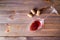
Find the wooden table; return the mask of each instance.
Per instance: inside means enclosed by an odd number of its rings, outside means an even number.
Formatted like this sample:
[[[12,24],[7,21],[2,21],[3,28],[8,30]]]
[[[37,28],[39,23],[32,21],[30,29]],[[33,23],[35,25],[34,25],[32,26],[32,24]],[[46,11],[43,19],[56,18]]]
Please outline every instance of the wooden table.
[[[40,30],[36,31],[38,32],[35,32],[31,33],[33,32],[28,32],[27,29],[29,25],[31,22],[31,20],[34,18],[29,18],[27,15],[30,11],[32,9],[35,7],[41,8],[42,7],[46,6],[50,6],[50,4],[47,4],[45,1],[45,3],[40,0],[0,0],[0,36],[60,36],[60,15],[53,14],[47,18],[44,22],[44,27]],[[11,15],[11,11],[13,11],[13,10],[17,11],[15,12],[19,14],[15,14],[17,15],[14,20],[9,20],[9,15]],[[5,31],[7,27],[6,25],[8,22],[11,26],[11,31],[7,33]],[[57,10],[60,10],[59,7],[60,9],[60,7],[57,3],[55,6]],[[41,17],[45,17],[43,16],[49,15],[49,13],[45,13],[40,16]],[[60,1],[56,1],[58,4]],[[41,5],[41,3],[42,3],[42,4]],[[16,20],[15,21],[15,19],[16,19]]]

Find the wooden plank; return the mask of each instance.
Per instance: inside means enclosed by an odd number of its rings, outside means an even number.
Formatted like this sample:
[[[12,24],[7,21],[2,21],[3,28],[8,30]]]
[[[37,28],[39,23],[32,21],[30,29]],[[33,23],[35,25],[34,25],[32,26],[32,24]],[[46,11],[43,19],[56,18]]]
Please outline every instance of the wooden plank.
[[[31,21],[34,20],[34,18],[30,18],[28,16],[20,16],[20,15],[18,15],[15,17],[14,20],[9,19],[9,15],[6,16],[0,16],[0,23],[30,23]],[[51,24],[52,23],[53,24],[59,23],[60,24],[60,16],[50,16],[45,20],[45,23],[49,24],[49,23]],[[39,18],[39,17],[36,17],[36,18]],[[24,18],[24,17],[26,17]],[[25,19],[26,18],[26,19]]]
[[[0,37],[0,40],[60,40],[60,37]]]
[[[60,24],[44,24],[43,29],[60,29]],[[10,25],[12,28],[16,28],[25,27],[29,27],[30,25],[29,26],[30,22],[29,24],[23,23],[25,24],[19,23],[10,23]],[[7,23],[0,23],[0,30],[3,30],[1,29],[5,30],[7,27],[6,28],[7,24],[6,26]]]
[[[36,4],[40,2],[41,3],[43,1],[37,0],[39,1],[35,0],[36,1],[32,0],[16,0],[12,1],[14,0],[10,1],[12,0],[8,1],[4,0],[6,1],[0,1],[0,4],[20,4],[18,3],[24,4],[28,4],[33,3],[31,4]]]
[[[18,32],[11,32],[7,33],[3,32],[5,33],[0,33],[0,36],[60,36],[60,29],[42,29],[36,32],[30,32],[25,30]]]
[[[27,40],[27,38],[25,37],[0,37],[0,40]]]
[[[45,26],[41,29],[35,32],[29,32],[28,29],[29,25],[27,24],[16,24],[18,23],[14,24],[10,24],[11,28],[10,27],[10,32],[6,33],[5,30],[6,32],[7,25],[2,23],[1,25],[0,23],[0,33],[1,31],[0,36],[60,36],[60,24],[45,24]]]
[[[60,24],[45,24],[43,28],[46,29],[60,29]]]
[[[15,17],[14,20],[9,19],[9,16],[3,16],[3,17],[0,17],[0,23],[30,23],[32,20],[34,20],[34,18],[33,19],[26,16],[19,16],[23,18]],[[45,23],[49,24],[50,23],[50,24],[57,24],[58,23],[60,24],[60,17],[56,17],[54,18],[54,17],[53,18],[48,18],[45,20]],[[24,17],[26,17],[24,18]],[[25,19],[25,18],[27,18]]]
[[[60,40],[60,37],[27,37],[28,40]]]
[[[1,4],[0,9],[1,10],[21,10],[19,9],[23,10],[27,9],[25,10],[30,9],[34,8],[32,7],[37,7],[41,8],[42,7],[49,6],[49,4],[45,2],[38,0],[25,0],[27,1],[24,0],[20,1],[22,0],[14,1],[10,0],[12,1],[0,1],[0,6]],[[42,4],[42,5],[41,6],[41,4]],[[45,4],[46,4],[46,5],[45,6]]]
[[[11,11],[16,11],[16,14],[19,14],[21,16],[26,16],[29,12],[30,14],[30,10],[0,10],[0,16],[3,15],[1,16],[6,16],[14,13]],[[44,15],[45,16],[49,15],[51,13],[42,13],[39,17]],[[52,15],[49,16],[60,16],[60,15],[56,15],[54,12]]]

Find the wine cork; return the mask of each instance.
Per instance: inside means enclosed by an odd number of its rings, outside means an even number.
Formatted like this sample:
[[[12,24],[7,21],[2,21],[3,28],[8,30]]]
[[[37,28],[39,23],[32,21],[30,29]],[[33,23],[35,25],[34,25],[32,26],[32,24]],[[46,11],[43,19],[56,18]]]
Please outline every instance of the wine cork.
[[[27,14],[27,16],[31,18],[31,17],[35,16],[31,13]]]
[[[39,16],[40,16],[40,10],[37,10],[37,11],[36,15]]]
[[[35,12],[32,8],[31,12],[34,16],[35,14]]]

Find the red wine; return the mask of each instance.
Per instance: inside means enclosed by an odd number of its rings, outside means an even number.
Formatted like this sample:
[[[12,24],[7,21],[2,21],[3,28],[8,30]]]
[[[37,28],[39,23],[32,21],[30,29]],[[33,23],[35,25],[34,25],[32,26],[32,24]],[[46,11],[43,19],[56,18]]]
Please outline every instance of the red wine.
[[[39,28],[41,24],[39,20],[34,21],[31,25],[30,28],[31,31],[34,31],[38,29],[38,26]]]

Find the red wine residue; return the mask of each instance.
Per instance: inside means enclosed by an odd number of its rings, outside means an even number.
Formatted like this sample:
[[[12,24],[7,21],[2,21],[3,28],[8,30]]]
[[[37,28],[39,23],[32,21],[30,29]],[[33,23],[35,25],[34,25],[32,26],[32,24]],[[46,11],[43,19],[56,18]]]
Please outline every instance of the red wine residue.
[[[30,27],[30,30],[33,31],[37,30],[38,28],[41,24],[39,20],[37,20],[33,22]]]

